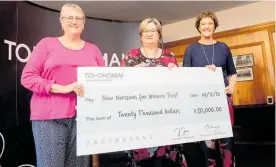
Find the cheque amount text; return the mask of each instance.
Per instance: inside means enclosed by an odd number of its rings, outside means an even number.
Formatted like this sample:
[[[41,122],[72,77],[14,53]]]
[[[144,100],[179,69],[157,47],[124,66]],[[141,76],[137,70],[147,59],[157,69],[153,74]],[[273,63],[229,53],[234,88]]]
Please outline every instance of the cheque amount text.
[[[195,114],[204,114],[216,112],[222,112],[222,107],[211,107],[203,108],[197,107],[199,108],[195,108],[194,111]]]

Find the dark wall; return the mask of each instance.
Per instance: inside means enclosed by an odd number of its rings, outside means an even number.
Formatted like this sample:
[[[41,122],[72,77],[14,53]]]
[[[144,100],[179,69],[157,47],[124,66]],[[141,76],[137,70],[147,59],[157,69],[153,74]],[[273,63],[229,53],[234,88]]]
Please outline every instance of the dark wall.
[[[35,165],[35,153],[30,121],[29,120],[30,113],[29,108],[29,102],[31,93],[20,85],[20,78],[22,70],[29,56],[28,49],[30,53],[33,48],[40,39],[47,36],[58,36],[62,34],[61,27],[59,21],[59,13],[38,7],[26,2],[0,2],[0,64],[0,76],[1,80],[0,89],[0,167],[16,167],[25,164]],[[118,66],[121,59],[122,54],[132,48],[140,46],[140,41],[138,33],[138,23],[119,22],[114,22],[91,19],[87,19],[84,32],[82,38],[87,41],[94,43],[99,46],[105,59],[107,59],[106,64],[110,66]]]

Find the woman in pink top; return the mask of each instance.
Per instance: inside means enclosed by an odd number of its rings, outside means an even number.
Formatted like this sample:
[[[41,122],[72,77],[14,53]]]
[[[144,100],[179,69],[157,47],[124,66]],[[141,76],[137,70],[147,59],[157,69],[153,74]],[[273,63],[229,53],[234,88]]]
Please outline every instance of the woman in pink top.
[[[91,161],[90,156],[76,156],[76,119],[75,121],[76,112],[75,108],[76,104],[76,95],[83,96],[83,88],[77,82],[77,67],[82,66],[104,66],[104,61],[101,52],[97,46],[88,42],[84,41],[80,38],[82,32],[84,28],[85,19],[85,15],[82,9],[78,6],[74,4],[67,4],[62,7],[60,15],[60,21],[64,35],[60,37],[46,37],[39,41],[34,50],[22,73],[21,82],[24,87],[32,91],[33,95],[31,101],[31,116],[33,133],[35,142],[37,163],[37,167],[83,167],[88,166]]]

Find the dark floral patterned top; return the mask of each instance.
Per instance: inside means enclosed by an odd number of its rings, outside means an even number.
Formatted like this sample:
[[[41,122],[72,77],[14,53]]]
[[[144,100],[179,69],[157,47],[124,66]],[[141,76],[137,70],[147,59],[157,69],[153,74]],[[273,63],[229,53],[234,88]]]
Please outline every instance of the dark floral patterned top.
[[[121,63],[121,66],[126,67],[132,67],[139,64],[143,62],[144,63],[146,64],[146,67],[167,67],[169,63],[174,63],[177,67],[178,65],[177,61],[176,59],[173,54],[173,53],[166,49],[163,49],[160,57],[156,59],[151,59],[144,56],[141,51],[140,48],[135,48],[137,49],[131,49],[125,56]]]
[[[146,167],[150,166],[151,167],[160,166],[160,162],[162,165],[162,167],[187,167],[186,161],[183,152],[183,147],[180,143],[180,145],[162,146],[158,147],[146,148],[132,150],[126,151],[128,159],[126,167]],[[145,63],[147,67],[167,67],[169,63],[173,63],[178,66],[177,60],[174,56],[169,50],[163,49],[160,57],[156,59],[150,59],[144,56],[141,51],[140,48],[136,48],[129,51],[125,56],[121,63],[121,67],[132,67],[141,63]]]

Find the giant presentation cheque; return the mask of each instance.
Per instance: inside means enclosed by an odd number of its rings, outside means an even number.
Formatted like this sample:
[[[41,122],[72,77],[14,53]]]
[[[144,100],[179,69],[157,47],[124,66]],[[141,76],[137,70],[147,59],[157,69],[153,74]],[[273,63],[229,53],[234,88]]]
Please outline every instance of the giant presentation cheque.
[[[226,96],[224,92],[224,82],[221,68],[217,68],[216,73],[206,68],[148,68],[94,67],[80,67],[78,70],[78,82],[84,85],[85,97],[77,97],[77,155],[84,155],[111,152],[175,144],[191,142],[228,137],[232,137],[232,130]]]

